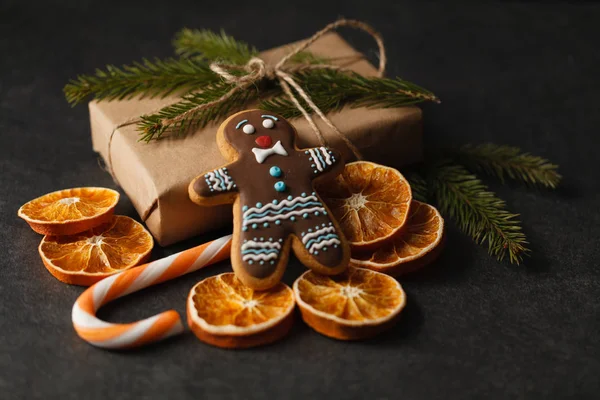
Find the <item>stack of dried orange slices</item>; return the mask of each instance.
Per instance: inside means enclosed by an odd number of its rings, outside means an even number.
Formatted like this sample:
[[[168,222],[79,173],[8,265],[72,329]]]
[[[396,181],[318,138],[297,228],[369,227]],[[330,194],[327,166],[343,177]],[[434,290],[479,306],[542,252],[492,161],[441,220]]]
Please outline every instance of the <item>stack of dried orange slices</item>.
[[[119,199],[119,193],[111,189],[94,187],[67,189],[47,194],[28,202],[18,210],[18,216],[24,219],[34,231],[45,235],[38,248],[42,260],[48,271],[59,280],[65,283],[88,286],[104,278],[137,265],[148,258],[153,246],[153,238],[141,224],[126,216],[115,216],[114,211]]]
[[[432,262],[439,254],[443,246],[444,238],[444,221],[437,209],[430,205],[412,199],[412,191],[408,182],[400,172],[392,168],[365,161],[358,161],[346,165],[344,171],[333,181],[322,187],[319,192],[341,226],[352,250],[351,265],[376,271],[395,276],[413,271]]]
[[[362,161],[348,164],[342,174],[318,190],[337,219],[352,247],[351,265],[346,272],[337,276],[323,276],[308,270],[293,283],[293,291],[283,283],[268,291],[255,291],[242,285],[231,273],[205,279],[192,288],[188,298],[188,323],[198,338],[213,345],[231,348],[250,347],[270,343],[286,335],[290,329],[294,302],[298,304],[304,321],[318,332],[335,339],[350,340],[367,338],[386,330],[397,321],[406,303],[406,296],[400,284],[392,276],[410,272],[432,261],[441,251],[444,234],[444,222],[438,211],[432,206],[413,200],[410,185],[396,169]]]

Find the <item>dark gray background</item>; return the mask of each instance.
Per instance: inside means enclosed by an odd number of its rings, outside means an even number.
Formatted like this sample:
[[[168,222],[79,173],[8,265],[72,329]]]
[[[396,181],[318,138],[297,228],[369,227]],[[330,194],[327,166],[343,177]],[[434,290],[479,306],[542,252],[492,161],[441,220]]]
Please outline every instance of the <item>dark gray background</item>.
[[[598,43],[600,6],[592,3],[476,3],[460,6],[434,2],[377,2],[344,1],[341,6],[309,1],[205,2],[197,1],[103,1],[41,2],[3,1],[0,10],[0,368],[0,398],[84,399],[159,398],[343,398],[347,399],[522,398],[597,398],[600,387],[600,326],[598,244],[600,171],[597,152],[600,49]],[[111,177],[100,169],[91,147],[87,107],[69,108],[60,91],[69,78],[109,63],[120,64],[145,57],[171,55],[170,38],[181,26],[222,29],[263,49],[306,37],[339,16],[365,19],[383,33],[389,53],[389,75],[399,75],[434,90],[444,103],[425,107],[425,131],[427,147],[491,141],[519,146],[559,163],[565,179],[557,193],[491,185],[506,199],[510,208],[519,212],[535,253],[520,268],[496,261],[450,226],[447,247],[438,263],[415,277],[401,279],[409,298],[401,324],[381,337],[367,342],[345,343],[324,338],[298,321],[289,337],[275,345],[244,351],[227,351],[205,345],[189,334],[143,350],[124,353],[101,351],[82,342],[72,330],[69,310],[82,289],[61,284],[46,272],[36,251],[40,238],[15,216],[19,206],[30,199],[61,188],[91,185],[114,187]],[[226,263],[121,300],[103,309],[100,316],[112,321],[131,321],[172,307],[183,313],[188,290],[198,279],[230,269]],[[184,249],[210,238],[202,237],[164,249],[155,248],[155,258]],[[373,47],[368,38],[350,33],[349,41],[362,50]],[[119,214],[136,215],[126,196],[117,208]],[[289,284],[303,269],[293,262],[285,278]]]

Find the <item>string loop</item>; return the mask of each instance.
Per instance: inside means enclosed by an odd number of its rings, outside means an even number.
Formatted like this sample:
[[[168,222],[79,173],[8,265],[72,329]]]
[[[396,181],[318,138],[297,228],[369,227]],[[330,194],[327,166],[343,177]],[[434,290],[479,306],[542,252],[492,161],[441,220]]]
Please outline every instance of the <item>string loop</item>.
[[[307,48],[325,34],[342,26],[347,26],[363,30],[373,37],[379,48],[379,61],[378,76],[383,76],[386,64],[386,56],[382,38],[372,27],[365,23],[357,20],[341,19],[329,24],[309,38],[298,45],[285,55],[273,66],[267,64],[261,59],[253,56],[244,66],[219,62],[210,63],[210,69],[221,77],[228,83],[232,84],[232,89],[219,98],[211,102],[201,104],[171,119],[163,120],[163,124],[169,124],[176,123],[184,119],[189,115],[225,101],[238,92],[244,90],[262,79],[277,80],[284,93],[305,118],[322,146],[326,146],[326,140],[311,115],[299,101],[299,95],[310,108],[349,148],[358,160],[362,157],[357,147],[344,135],[337,128],[312,100],[306,92],[294,79],[291,73],[310,69],[339,69],[338,66],[327,64],[301,64],[287,67],[286,63],[296,55]],[[243,74],[233,74],[234,71],[242,72]]]

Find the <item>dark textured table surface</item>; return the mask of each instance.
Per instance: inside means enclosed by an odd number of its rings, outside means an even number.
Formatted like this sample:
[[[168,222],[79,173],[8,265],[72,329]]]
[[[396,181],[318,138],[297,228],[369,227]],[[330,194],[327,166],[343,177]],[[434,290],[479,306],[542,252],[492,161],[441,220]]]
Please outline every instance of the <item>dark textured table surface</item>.
[[[0,393],[2,399],[41,398],[45,399],[206,398],[239,399],[269,398],[420,399],[449,398],[597,398],[600,387],[599,227],[600,171],[598,164],[598,99],[600,92],[599,4],[547,2],[501,4],[481,2],[461,7],[440,2],[373,2],[345,1],[340,7],[320,2],[239,2],[161,1],[4,2],[0,4]],[[492,142],[516,145],[559,163],[565,181],[556,193],[492,185],[513,210],[519,210],[534,252],[520,268],[496,261],[450,226],[447,247],[438,263],[415,276],[401,280],[410,299],[401,323],[383,336],[367,342],[345,343],[324,338],[298,321],[289,337],[271,346],[243,351],[226,351],[203,344],[190,333],[150,348],[124,353],[101,351],[82,342],[74,333],[70,319],[71,306],[83,289],[58,283],[44,268],[36,251],[40,238],[15,216],[19,205],[41,194],[63,188],[90,185],[114,187],[111,177],[100,169],[91,147],[87,107],[70,108],[60,91],[69,78],[108,63],[119,64],[149,56],[171,55],[170,38],[181,26],[222,29],[263,49],[304,38],[340,15],[367,20],[383,33],[389,53],[389,75],[400,75],[435,91],[444,103],[425,107],[426,146]],[[183,313],[188,290],[199,279],[230,268],[224,264],[126,298],[103,309],[100,316],[111,321],[131,321],[171,307]],[[206,236],[164,249],[156,248],[152,256],[160,257],[207,240]],[[349,35],[351,42],[362,50],[372,46],[367,37]],[[135,210],[124,196],[116,212],[135,216]],[[303,269],[293,263],[285,276],[289,284]]]

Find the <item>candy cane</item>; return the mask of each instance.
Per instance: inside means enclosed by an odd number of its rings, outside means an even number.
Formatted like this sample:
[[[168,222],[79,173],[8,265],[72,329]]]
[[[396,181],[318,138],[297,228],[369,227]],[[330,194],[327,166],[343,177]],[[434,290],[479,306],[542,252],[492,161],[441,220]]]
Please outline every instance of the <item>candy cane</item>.
[[[72,321],[77,334],[84,340],[94,346],[111,349],[131,348],[158,341],[181,333],[184,329],[179,314],[173,309],[140,321],[126,324],[115,324],[102,321],[96,317],[96,311],[102,306],[110,301],[153,285],[164,282],[197,270],[203,267],[229,258],[231,246],[231,234],[188,250],[122,272],[104,279],[90,287],[77,299],[72,310]]]

